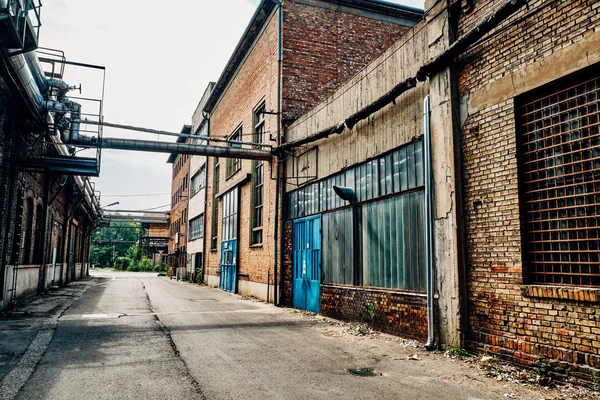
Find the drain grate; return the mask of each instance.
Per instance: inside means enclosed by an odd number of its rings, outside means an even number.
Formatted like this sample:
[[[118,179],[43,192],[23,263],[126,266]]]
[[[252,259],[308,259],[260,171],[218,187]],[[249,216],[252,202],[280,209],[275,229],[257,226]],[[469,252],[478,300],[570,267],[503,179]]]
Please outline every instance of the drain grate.
[[[350,375],[364,377],[373,377],[381,375],[377,373],[376,373],[374,369],[372,368],[356,368],[354,369],[347,369],[347,371]]]

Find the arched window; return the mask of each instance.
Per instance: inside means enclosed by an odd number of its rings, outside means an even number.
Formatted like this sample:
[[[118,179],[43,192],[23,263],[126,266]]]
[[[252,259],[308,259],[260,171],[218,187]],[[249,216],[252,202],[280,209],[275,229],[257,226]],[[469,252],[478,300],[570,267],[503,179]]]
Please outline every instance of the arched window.
[[[25,229],[23,233],[24,237],[22,253],[23,257],[22,258],[21,264],[26,265],[30,264],[32,248],[31,243],[33,227],[34,210],[33,201],[29,196],[26,200],[25,210],[26,220]]]
[[[43,211],[43,207],[39,204],[36,209],[35,237],[33,254],[34,260],[33,259],[34,264],[40,264],[42,261],[42,234],[44,230]]]

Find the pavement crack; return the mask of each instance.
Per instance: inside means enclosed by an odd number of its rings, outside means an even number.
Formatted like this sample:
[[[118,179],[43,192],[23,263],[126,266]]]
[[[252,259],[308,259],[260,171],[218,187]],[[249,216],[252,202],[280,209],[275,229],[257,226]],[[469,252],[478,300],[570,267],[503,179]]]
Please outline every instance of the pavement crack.
[[[188,365],[182,356],[174,341],[169,328],[163,323],[154,309],[152,303],[145,285],[139,278],[136,278],[141,284],[148,303],[148,307],[155,319],[155,322],[167,340],[176,358],[180,360],[184,367],[188,378],[195,390],[198,394],[202,400],[206,400],[207,398],[204,393],[200,384],[195,378],[192,374],[190,369]]]

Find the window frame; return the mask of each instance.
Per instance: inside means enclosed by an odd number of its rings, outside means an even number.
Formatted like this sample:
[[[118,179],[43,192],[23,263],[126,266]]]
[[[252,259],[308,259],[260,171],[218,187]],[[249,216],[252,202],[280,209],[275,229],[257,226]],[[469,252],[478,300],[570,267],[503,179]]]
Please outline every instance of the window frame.
[[[227,158],[226,165],[226,180],[227,180],[234,176],[237,172],[241,170],[242,166],[242,160],[237,158]],[[243,126],[240,124],[235,130],[228,138],[228,140],[238,141],[242,141],[243,130]],[[240,144],[228,143],[228,147],[235,148],[239,148],[243,147]]]
[[[259,246],[263,244],[264,239],[263,235],[264,213],[265,162],[262,160],[252,160],[252,167],[251,194],[251,210],[250,233],[250,246]],[[266,107],[264,100],[253,110],[253,128],[254,126],[252,141],[257,144],[263,144],[265,139],[265,127],[266,123],[265,119]],[[255,146],[255,148],[260,149],[260,146]]]

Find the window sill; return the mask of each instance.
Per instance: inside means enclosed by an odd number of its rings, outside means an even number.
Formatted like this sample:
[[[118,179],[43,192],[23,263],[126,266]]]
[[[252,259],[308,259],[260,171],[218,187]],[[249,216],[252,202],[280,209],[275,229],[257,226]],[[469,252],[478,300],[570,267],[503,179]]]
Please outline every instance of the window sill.
[[[255,244],[248,246],[252,249],[258,249],[263,248],[263,244],[261,243],[259,244]]]
[[[210,252],[213,253],[217,253],[218,250],[216,249],[210,249]]]
[[[554,299],[574,301],[597,303],[600,303],[600,289],[583,287],[548,286],[544,285],[523,285],[521,288],[522,295],[525,297]]]

